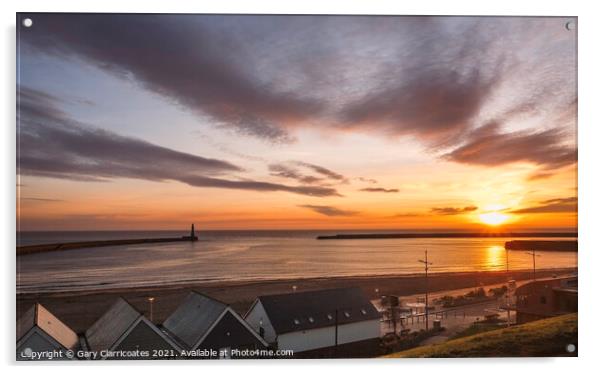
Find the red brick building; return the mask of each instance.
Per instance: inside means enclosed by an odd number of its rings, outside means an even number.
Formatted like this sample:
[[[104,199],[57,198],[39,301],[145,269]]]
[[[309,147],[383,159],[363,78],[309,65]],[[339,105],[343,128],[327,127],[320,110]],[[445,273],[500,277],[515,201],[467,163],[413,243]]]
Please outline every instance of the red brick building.
[[[517,323],[520,324],[537,320],[569,313],[577,312],[578,304],[578,281],[576,276],[570,277],[546,279],[534,281],[517,288],[515,295],[516,297],[516,305]]]

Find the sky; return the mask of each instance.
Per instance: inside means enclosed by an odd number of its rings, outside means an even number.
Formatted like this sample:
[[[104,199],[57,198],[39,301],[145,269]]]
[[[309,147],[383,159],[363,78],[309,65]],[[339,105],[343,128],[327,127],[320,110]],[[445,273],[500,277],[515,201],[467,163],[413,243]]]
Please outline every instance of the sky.
[[[17,45],[17,157],[18,189],[17,216],[19,230],[85,230],[182,229],[194,222],[199,229],[443,229],[492,230],[576,229],[577,222],[577,162],[576,19],[536,17],[439,17],[55,14],[18,14],[33,21],[32,27],[18,26]]]

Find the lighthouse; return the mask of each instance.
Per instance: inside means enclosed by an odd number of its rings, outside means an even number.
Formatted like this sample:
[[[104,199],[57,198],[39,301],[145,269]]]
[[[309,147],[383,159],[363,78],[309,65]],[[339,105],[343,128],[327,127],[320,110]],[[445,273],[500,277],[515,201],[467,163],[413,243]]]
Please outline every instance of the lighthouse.
[[[195,234],[195,230],[194,223],[191,224],[190,235],[188,236],[184,236],[183,235],[182,240],[194,241],[198,241],[198,237]]]

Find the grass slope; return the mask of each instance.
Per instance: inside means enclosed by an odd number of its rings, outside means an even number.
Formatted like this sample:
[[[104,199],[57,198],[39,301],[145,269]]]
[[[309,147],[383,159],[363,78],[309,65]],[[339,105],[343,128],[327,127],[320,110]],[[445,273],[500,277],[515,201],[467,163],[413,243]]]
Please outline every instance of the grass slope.
[[[577,313],[551,318],[507,328],[504,328],[467,337],[450,340],[444,343],[430,346],[420,347],[405,351],[394,353],[384,357],[401,358],[434,357],[537,357],[562,356],[576,356],[577,352],[567,354],[566,347],[569,343],[577,346]]]

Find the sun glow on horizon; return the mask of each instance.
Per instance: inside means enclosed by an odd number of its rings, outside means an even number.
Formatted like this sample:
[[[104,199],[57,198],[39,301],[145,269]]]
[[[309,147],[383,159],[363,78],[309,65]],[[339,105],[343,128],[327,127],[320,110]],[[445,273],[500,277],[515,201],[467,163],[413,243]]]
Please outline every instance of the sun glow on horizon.
[[[495,211],[491,212],[489,212],[481,214],[479,216],[480,221],[488,225],[492,226],[496,226],[500,225],[504,223],[510,218],[508,215]]]

